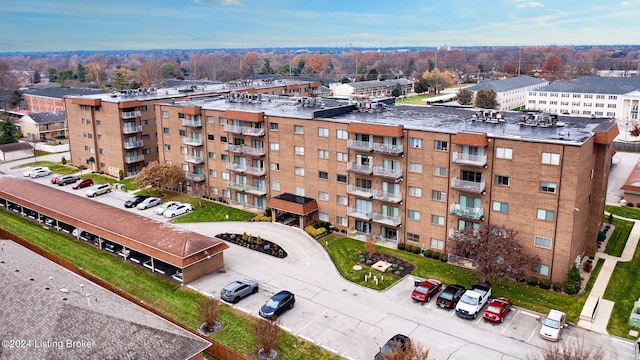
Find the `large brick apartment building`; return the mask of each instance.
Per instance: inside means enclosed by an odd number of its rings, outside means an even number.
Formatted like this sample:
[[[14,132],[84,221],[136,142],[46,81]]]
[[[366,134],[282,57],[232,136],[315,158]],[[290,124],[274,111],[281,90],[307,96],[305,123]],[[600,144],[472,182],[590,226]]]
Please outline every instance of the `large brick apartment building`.
[[[373,237],[380,241],[401,242],[446,252],[450,236],[467,226],[476,227],[489,224],[514,228],[526,249],[540,256],[543,264],[535,271],[553,281],[563,281],[572,262],[595,254],[597,247],[596,237],[602,218],[612,149],[611,142],[619,131],[614,122],[606,119],[534,116],[524,119],[522,113],[489,114],[454,108],[396,106],[372,102],[356,102],[325,99],[233,95],[203,98],[157,104],[159,160],[182,167],[192,187],[206,195],[259,211],[269,207],[275,214],[297,217],[301,226],[318,219],[332,222],[337,229],[355,237]]]

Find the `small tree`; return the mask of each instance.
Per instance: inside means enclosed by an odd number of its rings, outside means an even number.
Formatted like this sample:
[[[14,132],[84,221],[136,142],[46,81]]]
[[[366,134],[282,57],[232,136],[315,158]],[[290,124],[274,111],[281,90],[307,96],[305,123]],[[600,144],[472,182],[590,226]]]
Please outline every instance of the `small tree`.
[[[461,89],[457,94],[457,102],[461,105],[471,105],[473,102],[473,92],[467,89]]]
[[[390,349],[386,353],[382,353],[380,359],[383,360],[427,360],[429,353],[429,349],[426,349],[419,344],[412,341],[408,341],[405,345],[405,350],[403,351],[400,346],[400,344],[397,344],[397,347]]]
[[[401,94],[402,96],[402,89],[399,83],[396,83],[396,84],[393,89],[391,95],[394,97],[399,97]]]
[[[258,352],[259,356],[261,354],[265,357],[273,359],[278,355],[275,347],[279,339],[280,331],[280,323],[278,319],[272,320],[258,319],[255,326],[255,336],[259,347]]]
[[[599,360],[604,359],[604,354],[601,348],[597,348],[586,346],[583,340],[567,340],[562,343],[557,343],[550,345],[539,353],[532,356],[527,356],[527,360]]]
[[[581,277],[579,269],[574,262],[569,271],[567,277],[564,283],[564,288],[566,293],[570,295],[575,295],[581,290],[583,278]]]
[[[493,90],[480,90],[476,93],[474,106],[478,108],[491,109],[496,109],[499,105],[497,99],[497,93]]]
[[[376,251],[375,250],[375,242],[373,238],[374,237],[368,237],[365,244],[365,251],[369,257],[373,255]]]
[[[208,297],[203,299],[199,302],[198,311],[199,316],[201,323],[201,328],[204,334],[209,334],[218,330],[221,325],[219,321],[219,299]]]
[[[140,171],[135,178],[134,183],[135,184],[140,187],[149,187],[155,190],[160,194],[163,188],[176,188],[184,179],[184,172],[179,167],[165,163],[161,164],[157,162],[152,162]]]

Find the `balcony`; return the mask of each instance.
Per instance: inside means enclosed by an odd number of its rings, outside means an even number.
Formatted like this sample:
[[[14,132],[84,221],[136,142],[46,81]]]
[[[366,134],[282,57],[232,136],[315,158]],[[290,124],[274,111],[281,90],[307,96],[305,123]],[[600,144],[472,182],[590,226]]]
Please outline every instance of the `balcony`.
[[[347,210],[347,214],[348,216],[358,218],[364,220],[371,220],[373,212],[371,210],[367,211],[367,210],[353,208],[349,207]]]
[[[457,152],[453,152],[453,162],[459,164],[477,166],[485,166],[487,163],[487,155],[476,155]]]
[[[375,176],[379,176],[387,178],[395,179],[396,180],[402,178],[402,170],[400,169],[395,169],[387,168],[379,166],[375,166],[377,167],[373,167],[373,175]]]
[[[379,223],[390,226],[395,227],[401,225],[401,221],[400,217],[394,217],[376,213],[373,213],[373,221]]]
[[[373,190],[373,198],[379,200],[387,202],[396,203],[398,203],[402,201],[402,194],[400,193],[395,193],[387,192],[379,190]]]
[[[228,188],[232,190],[243,192],[246,190],[247,185],[245,184],[230,182],[228,182]]]
[[[204,158],[190,155],[185,155],[184,159],[187,162],[195,164],[200,164],[204,163]]]
[[[190,180],[197,182],[200,182],[205,180],[205,176],[204,174],[200,174],[188,172],[186,173],[186,177],[189,181]]]
[[[461,217],[465,217],[471,219],[480,220],[484,220],[483,208],[479,207],[474,208],[461,206],[460,204],[455,203],[450,205],[450,214],[456,215]]]
[[[141,111],[132,111],[128,112],[122,112],[121,115],[122,119],[128,119],[137,118],[141,117]]]
[[[392,145],[380,143],[374,143],[374,146],[373,151],[379,153],[395,155],[401,155],[403,152],[403,145]]]
[[[352,139],[348,139],[347,144],[347,148],[354,150],[366,152],[370,152],[374,150],[374,146],[373,142],[369,142],[359,141]]]
[[[347,170],[350,172],[362,174],[371,175],[373,172],[373,167],[370,165],[364,165],[353,163],[347,163]]]
[[[142,155],[135,155],[131,156],[125,156],[125,163],[129,164],[142,161],[144,160],[144,156]]]
[[[245,147],[242,145],[236,145],[226,144],[225,146],[225,150],[234,153],[239,154],[243,154],[244,152],[243,148]]]
[[[202,121],[200,120],[196,120],[182,119],[182,126],[185,127],[198,128],[202,127]]]
[[[224,131],[226,132],[245,135],[254,136],[264,136],[264,129],[260,128],[247,127],[243,126],[227,125],[224,126]]]
[[[123,134],[129,134],[138,133],[142,131],[142,126],[124,126],[122,129]]]
[[[451,181],[451,187],[455,189],[472,193],[482,193],[485,189],[485,182],[483,181],[477,182],[464,180],[460,180],[455,177]]]
[[[203,144],[203,142],[201,138],[197,138],[183,137],[183,142],[185,145],[196,146],[202,146]]]
[[[347,193],[351,195],[354,195],[359,197],[370,198],[373,196],[373,191],[371,188],[367,188],[359,187],[352,185],[348,185],[347,188]]]
[[[245,165],[237,164],[229,162],[227,162],[226,165],[226,169],[229,170],[236,172],[243,173],[247,170],[247,166]]]
[[[124,144],[124,148],[128,150],[131,149],[138,148],[143,146],[143,141],[141,140],[138,140],[134,141],[125,141]]]
[[[264,167],[252,167],[248,166],[247,168],[246,166],[245,172],[246,174],[256,176],[261,176],[266,175],[266,171]]]
[[[268,193],[264,187],[257,187],[245,184],[232,182],[228,182],[228,187],[229,189],[241,192],[245,192],[251,194],[259,196],[264,196]]]
[[[264,206],[260,206],[248,203],[249,202],[242,202],[234,200],[229,200],[229,204],[232,205],[236,206],[240,206],[244,208],[251,209],[258,212],[262,212],[266,209]]]
[[[261,156],[265,155],[265,151],[264,148],[246,147],[248,146],[240,145],[236,145],[226,144],[225,149],[227,151],[238,154],[246,154],[250,156]]]

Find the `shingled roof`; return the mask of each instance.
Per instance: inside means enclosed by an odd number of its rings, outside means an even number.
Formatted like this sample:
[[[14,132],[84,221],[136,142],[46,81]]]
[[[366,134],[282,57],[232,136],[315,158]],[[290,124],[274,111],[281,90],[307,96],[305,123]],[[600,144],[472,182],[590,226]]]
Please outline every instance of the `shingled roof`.
[[[32,119],[35,123],[40,124],[52,123],[63,122],[65,121],[66,111],[58,111],[56,112],[48,112],[32,113],[22,118],[23,122],[27,117]]]
[[[640,90],[640,78],[607,77],[591,76],[585,76],[566,82],[555,82],[543,87],[537,89],[537,91],[556,92],[580,93],[601,94],[626,94],[635,91]]]
[[[488,90],[493,90],[497,92],[504,92],[522,88],[533,85],[547,83],[546,80],[539,79],[527,76],[520,76],[505,79],[497,80],[483,81],[478,84],[472,86],[466,89],[471,91]]]

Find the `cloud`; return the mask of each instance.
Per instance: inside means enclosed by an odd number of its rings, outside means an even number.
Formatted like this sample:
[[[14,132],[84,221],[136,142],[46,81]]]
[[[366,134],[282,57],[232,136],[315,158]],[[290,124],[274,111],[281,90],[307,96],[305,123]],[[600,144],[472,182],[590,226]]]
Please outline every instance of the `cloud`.
[[[531,8],[538,7],[542,7],[545,5],[539,2],[527,2],[525,3],[521,3],[516,6],[517,9]]]
[[[238,6],[242,7],[243,6],[240,0],[195,0],[196,3],[203,4],[221,5],[224,6]]]

